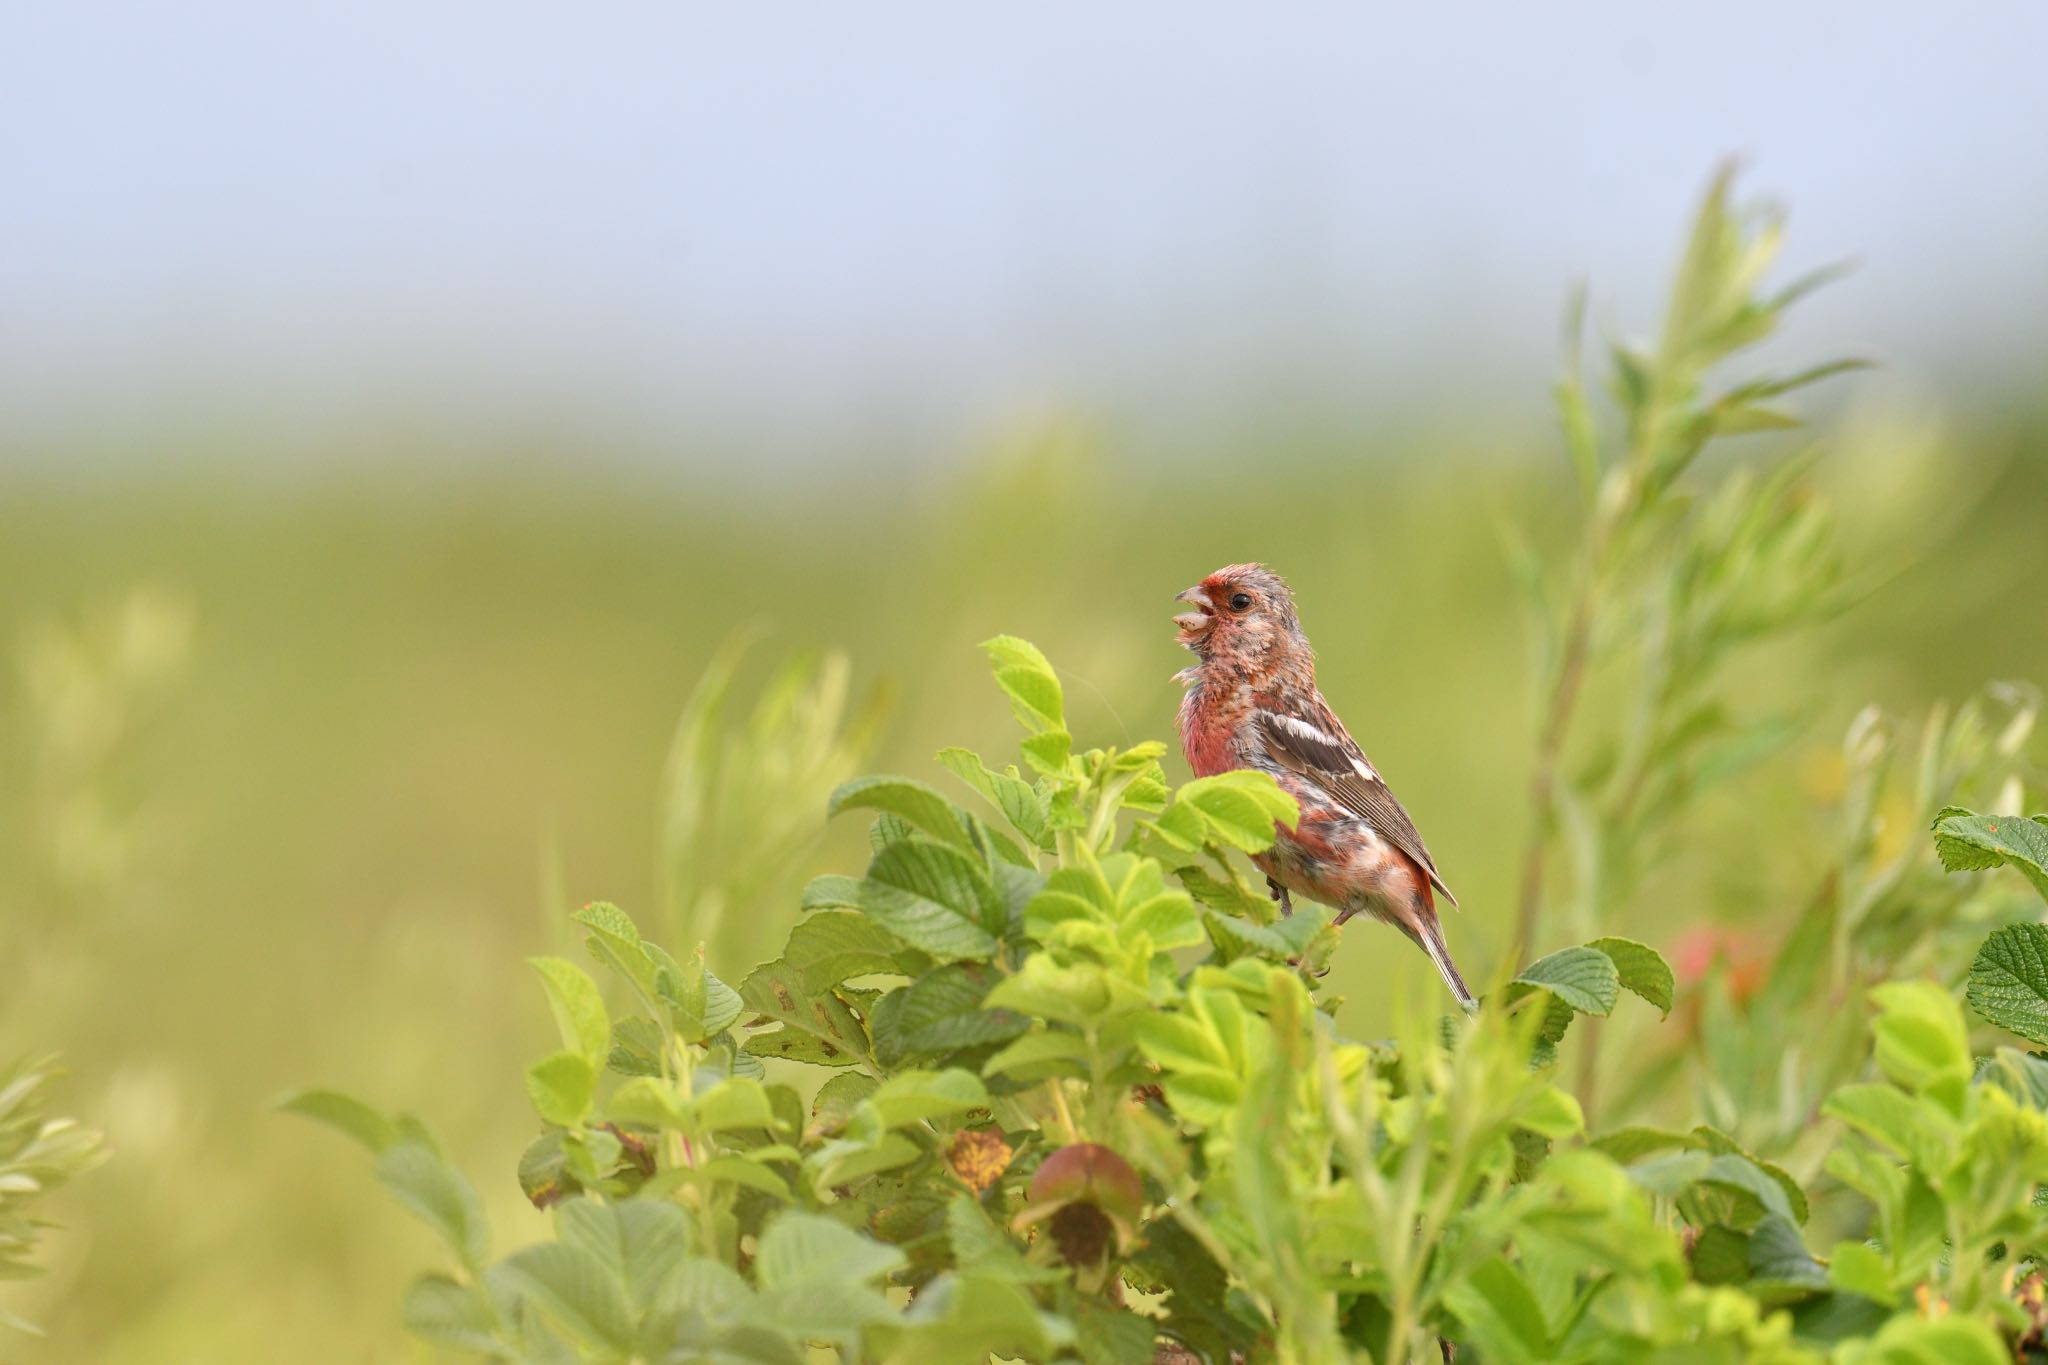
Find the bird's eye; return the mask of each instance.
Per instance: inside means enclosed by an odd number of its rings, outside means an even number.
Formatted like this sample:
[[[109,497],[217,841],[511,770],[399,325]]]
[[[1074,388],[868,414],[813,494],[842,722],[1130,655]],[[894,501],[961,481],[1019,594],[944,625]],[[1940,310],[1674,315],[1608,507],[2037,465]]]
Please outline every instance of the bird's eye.
[[[1252,597],[1248,594],[1241,591],[1232,595],[1229,600],[1229,605],[1232,610],[1241,612],[1249,609],[1252,604]]]

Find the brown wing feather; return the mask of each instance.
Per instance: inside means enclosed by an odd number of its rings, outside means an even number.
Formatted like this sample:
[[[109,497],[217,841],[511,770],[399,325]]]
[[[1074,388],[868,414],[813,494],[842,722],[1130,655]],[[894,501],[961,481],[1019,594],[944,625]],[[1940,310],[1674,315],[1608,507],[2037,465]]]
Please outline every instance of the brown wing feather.
[[[1432,884],[1455,906],[1458,900],[1444,882],[1413,821],[1340,722],[1325,706],[1310,702],[1302,708],[1307,714],[1268,710],[1257,712],[1258,730],[1275,762],[1325,789],[1337,803],[1359,817],[1425,871]]]

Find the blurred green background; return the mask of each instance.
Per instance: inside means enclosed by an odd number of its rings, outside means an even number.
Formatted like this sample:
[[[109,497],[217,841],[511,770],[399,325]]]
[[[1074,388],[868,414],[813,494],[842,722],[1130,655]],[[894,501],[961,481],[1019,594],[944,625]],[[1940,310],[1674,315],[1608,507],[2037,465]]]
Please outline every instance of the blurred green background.
[[[1887,362],[1818,395],[1819,491],[1835,505],[1855,604],[1836,620],[1735,664],[1740,704],[1796,723],[1794,744],[1708,801],[1684,860],[1659,876],[1634,933],[1661,948],[1710,909],[1768,937],[1808,889],[1836,813],[1843,727],[1868,702],[1904,721],[1998,679],[2048,680],[2048,630],[2031,610],[2048,552],[2048,279],[2043,8],[2020,2],[1938,14],[1887,2],[1841,19],[1743,0],[1701,21],[1605,2],[1567,16],[1307,5],[1283,18],[1159,7],[1040,6],[1027,25],[904,3],[815,16],[627,5],[606,25],[516,6],[359,4],[331,14],[226,1],[143,13],[90,2],[18,15],[0,107],[0,915],[0,1056],[63,1054],[66,1108],[108,1132],[113,1158],[55,1200],[49,1277],[0,1289],[48,1338],[0,1338],[4,1362],[403,1361],[399,1290],[435,1250],[340,1142],[268,1109],[285,1088],[330,1085],[427,1116],[482,1190],[504,1246],[536,1234],[512,1170],[534,1128],[520,1076],[550,1031],[526,955],[575,951],[565,912],[610,898],[735,980],[781,942],[808,874],[858,865],[862,830],[824,827],[821,775],[767,741],[796,770],[719,778],[771,875],[664,851],[663,829],[708,770],[677,724],[721,644],[751,638],[714,734],[737,733],[788,657],[843,659],[848,717],[884,705],[862,766],[938,780],[937,747],[1008,753],[1012,728],[974,643],[1000,631],[1030,637],[1060,666],[1083,743],[1171,737],[1174,593],[1225,562],[1263,559],[1294,582],[1331,698],[1412,810],[1463,904],[1447,935],[1476,984],[1505,951],[1534,727],[1533,667],[1506,544],[1566,544],[1575,495],[1546,407],[1559,311],[1575,278],[1592,275],[1595,334],[1635,335],[1651,317],[1692,196],[1717,157],[1746,148],[1795,209],[1792,268],[1855,255],[1861,273],[1801,307],[1769,358],[1793,367],[1852,351]],[[1437,987],[1421,955],[1363,924],[1338,956],[1344,1027],[1363,1037]],[[1800,438],[1744,438],[1767,461]]]

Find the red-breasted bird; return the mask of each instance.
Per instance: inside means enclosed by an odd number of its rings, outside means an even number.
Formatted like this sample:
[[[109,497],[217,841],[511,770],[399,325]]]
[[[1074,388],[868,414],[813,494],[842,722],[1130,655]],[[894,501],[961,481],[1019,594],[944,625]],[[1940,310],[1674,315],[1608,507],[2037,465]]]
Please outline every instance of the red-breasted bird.
[[[1278,824],[1276,844],[1254,858],[1284,910],[1291,910],[1290,892],[1335,908],[1337,925],[1362,911],[1399,929],[1427,953],[1462,1006],[1474,1000],[1448,952],[1436,913],[1435,893],[1457,904],[1408,814],[1318,691],[1312,649],[1301,627],[1290,590],[1278,575],[1256,563],[1225,566],[1176,597],[1195,609],[1175,617],[1180,641],[1200,662],[1177,676],[1186,686],[1178,721],[1185,757],[1198,777],[1247,768],[1269,774],[1301,807],[1294,829]]]

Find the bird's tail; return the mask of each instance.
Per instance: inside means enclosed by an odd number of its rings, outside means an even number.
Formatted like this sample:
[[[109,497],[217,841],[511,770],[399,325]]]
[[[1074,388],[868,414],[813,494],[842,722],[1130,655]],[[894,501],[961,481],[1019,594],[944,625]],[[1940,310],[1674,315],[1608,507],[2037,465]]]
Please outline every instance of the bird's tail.
[[[1409,927],[1411,935],[1436,966],[1446,985],[1461,1006],[1468,1011],[1476,1007],[1476,1002],[1452,959],[1444,939],[1439,922],[1433,913],[1418,917],[1419,923]]]

